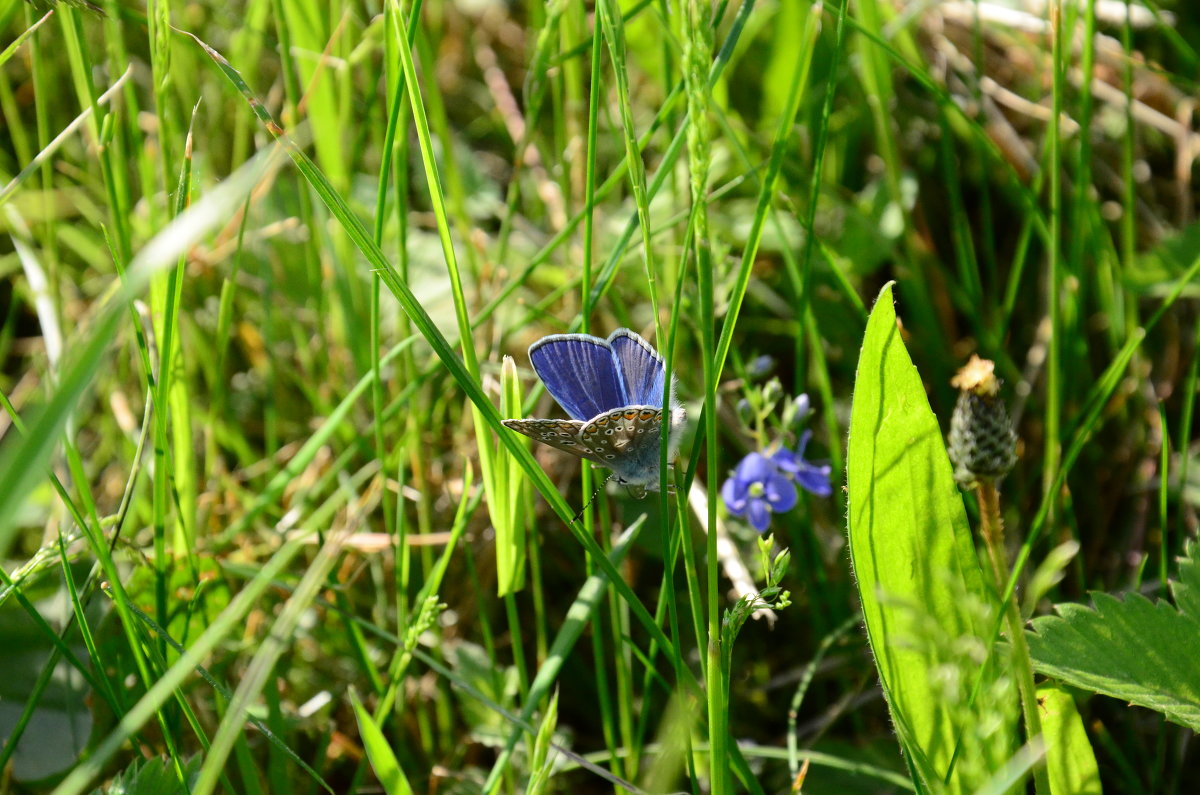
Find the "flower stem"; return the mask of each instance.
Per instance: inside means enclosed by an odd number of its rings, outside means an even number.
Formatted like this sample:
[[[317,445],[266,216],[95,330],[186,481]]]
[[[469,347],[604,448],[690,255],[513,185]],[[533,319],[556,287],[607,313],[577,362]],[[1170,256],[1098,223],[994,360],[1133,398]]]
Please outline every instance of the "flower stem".
[[[1024,629],[1014,593],[1002,606],[1008,628],[1012,667],[1017,681],[1028,743],[1043,737],[1030,654],[1024,634]],[[999,501],[999,493],[992,479],[980,479],[976,486],[981,516],[981,534],[985,543],[998,596],[1003,597],[1007,588],[1009,573]],[[1038,795],[1048,795],[1051,791],[1047,772],[1044,762],[1039,762],[1034,769],[1035,787]]]

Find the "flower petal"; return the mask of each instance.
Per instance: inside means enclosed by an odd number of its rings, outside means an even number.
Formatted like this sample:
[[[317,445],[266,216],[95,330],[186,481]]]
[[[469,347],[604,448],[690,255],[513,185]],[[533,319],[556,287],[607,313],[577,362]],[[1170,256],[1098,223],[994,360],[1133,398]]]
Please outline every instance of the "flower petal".
[[[733,476],[745,486],[753,482],[761,482],[765,481],[776,472],[776,468],[769,459],[757,452],[751,452],[739,463]]]
[[[806,430],[801,435],[797,444],[795,455],[798,460],[803,460],[805,451],[808,443],[810,441],[812,434],[812,430]]]
[[[728,478],[724,483],[721,490],[721,496],[729,512],[736,516],[743,516],[745,512],[747,503],[746,486],[733,478]]]
[[[798,499],[796,488],[790,479],[781,474],[777,474],[765,483],[765,497],[774,512],[785,512],[794,507]]]
[[[796,475],[796,479],[801,487],[817,496],[826,497],[832,493],[831,474],[831,469],[830,465],[818,466],[808,465]]]
[[[794,473],[798,471],[803,462],[797,454],[785,447],[781,447],[771,455],[771,462],[780,470],[787,473]]]
[[[749,501],[748,521],[760,533],[765,532],[770,523],[771,512],[765,500],[757,499]]]

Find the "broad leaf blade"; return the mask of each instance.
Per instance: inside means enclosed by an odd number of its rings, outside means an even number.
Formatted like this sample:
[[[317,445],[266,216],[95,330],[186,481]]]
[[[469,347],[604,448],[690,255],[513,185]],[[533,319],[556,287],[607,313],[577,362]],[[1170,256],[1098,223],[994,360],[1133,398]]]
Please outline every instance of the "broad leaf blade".
[[[931,669],[945,661],[912,640],[920,634],[914,623],[914,605],[950,636],[985,634],[963,604],[963,595],[982,592],[982,575],[939,426],[930,408],[920,378],[901,340],[889,284],[882,290],[868,322],[856,377],[848,445],[849,546],[869,639],[890,710],[911,766],[929,786],[944,780],[958,737],[951,712],[930,678]],[[953,775],[949,782],[951,790],[963,789]]]
[[[1092,595],[1094,609],[1076,604],[1056,605],[1059,615],[1039,617],[1033,621],[1033,632],[1027,634],[1035,670],[1072,685],[1159,711],[1170,720],[1200,732],[1200,668],[1195,663],[1200,654],[1200,614],[1195,612],[1200,591],[1200,571],[1191,548],[1187,557],[1180,561],[1180,580],[1171,586],[1179,611],[1165,601],[1152,602],[1139,594],[1130,594],[1121,599],[1100,592]]]

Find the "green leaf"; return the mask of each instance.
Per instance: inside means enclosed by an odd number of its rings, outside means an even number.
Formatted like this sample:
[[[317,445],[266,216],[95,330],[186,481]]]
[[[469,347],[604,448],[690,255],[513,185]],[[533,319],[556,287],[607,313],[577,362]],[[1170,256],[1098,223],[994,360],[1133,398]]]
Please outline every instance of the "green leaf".
[[[483,646],[467,641],[460,641],[446,648],[448,661],[460,680],[472,689],[485,695],[491,703],[497,704],[506,710],[511,710],[518,691],[518,676],[514,666],[498,666],[496,661]],[[459,707],[473,737],[479,741],[489,744],[499,743],[509,725],[504,715],[490,708],[490,704],[467,700]]]
[[[1028,639],[1035,670],[1075,686],[1159,711],[1173,722],[1200,731],[1200,671],[1195,662],[1200,653],[1200,570],[1194,556],[1195,545],[1189,545],[1186,556],[1179,561],[1179,580],[1169,582],[1176,608],[1163,600],[1152,602],[1139,594],[1128,594],[1123,600],[1104,593],[1092,593],[1094,609],[1078,604],[1062,604],[1055,607],[1059,615],[1036,618]]]
[[[1144,295],[1166,295],[1170,293],[1173,283],[1185,274],[1200,255],[1200,223],[1192,223],[1164,239],[1153,248],[1136,258],[1124,274],[1124,281],[1132,290]],[[1200,293],[1200,286],[1191,281],[1183,292],[1185,296],[1194,296]]]
[[[350,690],[350,696],[356,716],[363,745],[373,770],[388,795],[411,795],[412,790],[389,744],[380,728],[353,690]]]
[[[144,760],[135,760],[124,770],[116,775],[106,787],[94,790],[92,795],[183,795],[187,790],[182,786],[175,768],[169,758],[160,756]],[[190,786],[195,781],[201,757],[197,756],[192,758],[183,766]]]
[[[920,378],[901,340],[889,284],[882,290],[869,319],[857,370],[848,443],[849,546],[867,631],[887,702],[911,768],[931,787],[945,778],[958,738],[954,713],[929,675],[938,665],[951,663],[941,646],[912,642],[923,635],[918,621],[934,622],[948,637],[986,636],[976,614],[969,611],[963,596],[983,594],[982,575],[938,423],[930,408]],[[949,782],[951,792],[965,789],[956,769]]]
[[[59,775],[73,764],[86,747],[94,726],[93,713],[88,705],[90,698],[99,698],[73,667],[87,665],[79,659],[88,655],[77,635],[69,636],[67,641],[60,639],[54,627],[61,626],[72,613],[64,588],[59,588],[52,577],[44,577],[38,582],[28,582],[17,591],[20,604],[8,601],[0,611],[0,701],[7,709],[0,710],[0,737],[4,737],[2,758],[3,768],[14,781],[29,784]],[[52,672],[44,669],[56,649],[60,652]],[[36,702],[32,714],[23,713],[31,699]]]
[[[292,44],[299,56],[292,61],[300,73],[299,81],[304,90],[305,119],[312,125],[314,146],[323,171],[340,191],[344,191],[349,182],[347,167],[349,160],[345,155],[345,131],[337,94],[337,74],[317,54],[324,53],[334,46],[329,25],[319,4],[287,2],[282,4],[286,19],[280,23],[287,25],[292,38]]]
[[[1070,692],[1064,688],[1050,684],[1042,684],[1037,690],[1043,735],[1046,747],[1046,764],[1052,795],[1100,795],[1102,791],[1097,762],[1082,721]]]

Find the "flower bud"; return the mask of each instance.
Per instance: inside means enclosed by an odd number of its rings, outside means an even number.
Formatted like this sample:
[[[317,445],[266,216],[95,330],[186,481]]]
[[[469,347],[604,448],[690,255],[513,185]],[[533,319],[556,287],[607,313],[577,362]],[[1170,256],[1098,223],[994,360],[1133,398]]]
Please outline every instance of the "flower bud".
[[[752,379],[758,379],[767,375],[775,369],[776,363],[774,358],[767,354],[763,354],[754,358],[749,364],[747,368],[747,375]]]
[[[778,377],[773,377],[762,388],[763,401],[765,405],[773,406],[783,394],[783,389]]]
[[[791,422],[797,425],[803,422],[807,417],[811,410],[811,403],[809,397],[806,393],[802,393],[793,400],[788,409],[791,413]]]
[[[744,425],[748,425],[754,420],[754,412],[750,402],[747,398],[743,397],[736,403],[736,412],[739,419]]]
[[[1004,404],[999,397],[1000,382],[994,374],[994,363],[975,356],[957,374],[951,383],[961,391],[952,417],[948,442],[948,452],[955,466],[955,479],[965,488],[981,480],[995,480],[1004,476],[1016,463],[1016,435]]]

